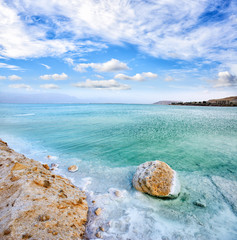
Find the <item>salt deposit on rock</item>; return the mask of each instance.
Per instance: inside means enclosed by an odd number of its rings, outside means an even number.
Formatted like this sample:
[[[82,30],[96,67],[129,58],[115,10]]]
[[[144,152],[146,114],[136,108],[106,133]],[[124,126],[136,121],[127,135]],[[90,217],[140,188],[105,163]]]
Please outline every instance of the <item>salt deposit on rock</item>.
[[[13,239],[82,239],[84,234],[87,217],[88,208],[85,193],[76,188],[69,180],[52,173],[43,167],[41,163],[27,158],[23,155],[15,152],[8,147],[6,143],[0,140],[0,239],[4,240]]]
[[[177,175],[178,174],[165,163],[157,160],[155,161],[146,162],[138,166],[138,167],[135,174],[133,178],[133,186],[139,191],[150,194],[150,195],[160,197],[165,197],[174,198],[178,196],[180,192],[180,184]]]
[[[53,170],[57,169],[59,165],[55,163],[51,163],[51,170]]]
[[[73,172],[74,172],[78,171],[78,167],[75,165],[70,165],[72,166],[68,167],[68,171]]]
[[[57,160],[58,158],[59,157],[55,156],[48,155],[47,158],[51,160]]]

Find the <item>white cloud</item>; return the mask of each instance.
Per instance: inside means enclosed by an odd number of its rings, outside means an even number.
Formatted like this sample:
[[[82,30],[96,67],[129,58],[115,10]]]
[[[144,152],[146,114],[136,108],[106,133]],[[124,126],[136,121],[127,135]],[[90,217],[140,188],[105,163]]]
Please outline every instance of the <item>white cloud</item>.
[[[41,87],[39,88],[50,89],[59,89],[59,86],[55,84],[44,84],[39,86]]]
[[[22,70],[19,66],[11,65],[4,63],[0,63],[0,68],[6,68],[12,70]]]
[[[20,76],[14,75],[10,75],[12,76],[8,76],[8,79],[13,81],[17,80],[21,80],[22,78]]]
[[[101,79],[105,78],[101,75],[98,74],[94,75],[95,77]]]
[[[157,78],[158,76],[159,75],[149,72],[142,72],[144,73],[133,75],[135,76],[130,76],[123,74],[118,74],[114,77],[117,79],[127,80],[138,81],[144,81],[148,78]]]
[[[52,80],[50,79],[57,80],[66,80],[68,77],[68,75],[64,73],[60,74],[56,74],[48,75],[44,75],[40,76],[41,79],[46,80]]]
[[[123,70],[127,70],[129,69],[126,63],[120,61],[116,59],[111,59],[111,60],[104,63],[83,63],[77,64],[75,65],[74,70],[81,72],[85,72],[87,68],[91,68],[95,71],[100,72],[114,72]]]
[[[130,86],[125,84],[121,84],[113,79],[109,80],[99,80],[101,81],[95,80],[96,81],[88,79],[87,78],[86,82],[81,82],[74,84],[73,85],[73,86],[81,88],[88,88],[101,89],[118,90],[126,90],[130,89]]]
[[[21,88],[25,89],[30,90],[32,89],[30,85],[22,84],[13,84],[9,85],[10,88],[14,88],[17,89]]]
[[[0,80],[5,80],[6,78],[6,76],[0,76]]]
[[[125,43],[134,44],[141,50],[156,57],[185,59],[202,58],[224,62],[231,58],[235,63],[237,59],[236,40],[236,16],[237,8],[236,1],[228,1],[229,5],[220,5],[222,1],[198,0],[167,0],[157,1],[153,0],[147,1],[142,0],[130,1],[126,0],[114,1],[103,0],[97,1],[93,0],[61,1],[49,1],[45,0],[37,1],[22,0],[9,2],[1,1],[0,6],[0,53],[3,57],[20,58],[50,56],[57,56],[69,52],[78,54],[107,48],[106,43],[120,46]],[[88,38],[100,40],[88,41],[83,40]],[[218,16],[218,12],[222,14],[221,22]],[[53,37],[48,37],[51,32]]]
[[[74,63],[74,60],[71,58],[65,58],[65,60],[64,58],[65,62],[71,65],[75,64]]]
[[[237,86],[237,76],[233,75],[227,71],[223,72],[219,72],[218,74],[218,78],[217,80],[212,83],[214,83],[214,87],[232,87]]]
[[[174,78],[170,76],[167,76],[165,79],[165,81],[169,82],[174,81]]]
[[[51,69],[51,67],[45,64],[40,64],[43,66],[47,69]]]

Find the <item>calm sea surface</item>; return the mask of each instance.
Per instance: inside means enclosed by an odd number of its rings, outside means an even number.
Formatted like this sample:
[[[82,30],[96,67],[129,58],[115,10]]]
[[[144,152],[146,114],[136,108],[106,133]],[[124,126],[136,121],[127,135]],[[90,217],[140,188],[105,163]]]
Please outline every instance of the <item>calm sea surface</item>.
[[[104,234],[104,239],[141,239],[145,240],[168,239],[237,239],[237,217],[231,205],[223,196],[213,181],[213,177],[217,177],[235,184],[237,180],[237,108],[140,105],[98,104],[0,104],[0,137],[16,150],[39,161],[48,163],[57,162],[59,166],[58,173],[71,178],[74,183],[88,192],[88,199],[96,199],[97,204],[102,206],[104,214],[96,221],[105,226],[107,230]],[[151,197],[138,192],[131,187],[131,180],[137,166],[144,161],[160,160],[167,163],[178,172],[182,186],[182,190],[179,198],[167,201]],[[71,164],[79,165],[79,171],[73,174],[67,172],[67,167]],[[206,208],[201,208],[192,203],[199,200],[205,202]],[[94,224],[88,225],[88,235],[92,237],[94,233]],[[121,198],[117,197],[112,193],[116,189],[121,190]],[[58,160],[48,160],[47,155],[54,155]],[[237,189],[233,189],[233,194],[237,194]]]

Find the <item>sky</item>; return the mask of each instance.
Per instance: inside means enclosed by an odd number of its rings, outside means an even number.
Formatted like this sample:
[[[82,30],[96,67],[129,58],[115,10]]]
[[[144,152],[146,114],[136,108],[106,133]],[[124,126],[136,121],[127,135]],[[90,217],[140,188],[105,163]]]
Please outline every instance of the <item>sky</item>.
[[[75,102],[82,103],[152,103],[163,100],[182,101],[200,101],[237,95],[237,0],[97,0],[40,0],[36,1],[28,0],[0,0],[0,102],[65,103]]]

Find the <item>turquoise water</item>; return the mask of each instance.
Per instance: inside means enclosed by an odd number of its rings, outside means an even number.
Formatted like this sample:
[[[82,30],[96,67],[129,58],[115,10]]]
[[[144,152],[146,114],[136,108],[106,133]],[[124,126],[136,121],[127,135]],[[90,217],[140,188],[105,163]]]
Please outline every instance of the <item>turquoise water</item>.
[[[140,105],[98,104],[0,104],[0,137],[17,150],[42,162],[50,163],[46,156],[51,155],[57,156],[59,165],[59,173],[71,178],[74,183],[88,191],[88,198],[94,198],[105,207],[105,214],[98,221],[104,224],[108,221],[112,221],[111,225],[104,234],[104,239],[174,239],[237,239],[237,223],[236,214],[233,209],[213,183],[212,177],[217,176],[236,183],[237,179],[237,108]],[[131,185],[131,178],[137,166],[146,161],[151,161],[157,159],[165,162],[178,172],[182,186],[181,196],[177,200],[167,201],[153,198],[136,192]],[[74,174],[67,173],[66,169],[71,163],[76,163],[79,167],[79,171]],[[202,209],[192,204],[192,202],[201,198],[205,200],[207,207]],[[112,189],[118,189],[124,194],[121,199],[113,199]],[[89,225],[87,233],[93,235],[93,224]],[[233,194],[237,194],[235,188]]]

